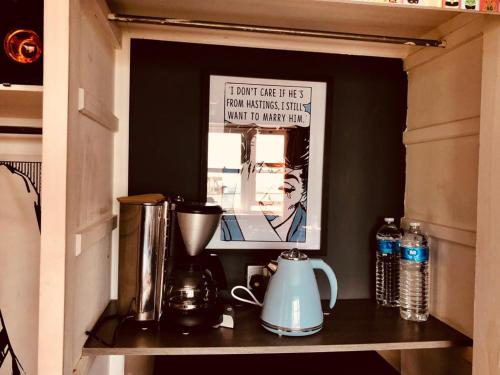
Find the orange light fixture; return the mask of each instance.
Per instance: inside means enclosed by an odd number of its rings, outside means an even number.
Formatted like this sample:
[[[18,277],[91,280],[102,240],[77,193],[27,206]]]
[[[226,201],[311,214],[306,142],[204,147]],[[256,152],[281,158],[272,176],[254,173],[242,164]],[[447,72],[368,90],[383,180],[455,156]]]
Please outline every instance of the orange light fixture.
[[[33,30],[25,29],[16,29],[9,32],[4,39],[4,50],[8,57],[17,63],[27,64],[35,62],[41,57],[42,51],[41,41],[38,35]]]

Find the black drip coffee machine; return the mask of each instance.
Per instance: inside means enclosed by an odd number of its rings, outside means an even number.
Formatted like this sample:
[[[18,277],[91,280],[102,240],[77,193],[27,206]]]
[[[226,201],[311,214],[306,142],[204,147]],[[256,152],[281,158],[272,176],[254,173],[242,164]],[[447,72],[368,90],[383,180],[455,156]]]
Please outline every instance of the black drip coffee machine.
[[[160,323],[161,328],[171,328],[186,332],[219,325],[222,321],[223,307],[219,297],[219,289],[224,288],[226,283],[223,270],[218,257],[205,251],[206,246],[212,237],[219,223],[223,211],[219,206],[181,202],[177,201],[172,206],[170,220],[169,254],[165,272],[162,305],[162,313]]]

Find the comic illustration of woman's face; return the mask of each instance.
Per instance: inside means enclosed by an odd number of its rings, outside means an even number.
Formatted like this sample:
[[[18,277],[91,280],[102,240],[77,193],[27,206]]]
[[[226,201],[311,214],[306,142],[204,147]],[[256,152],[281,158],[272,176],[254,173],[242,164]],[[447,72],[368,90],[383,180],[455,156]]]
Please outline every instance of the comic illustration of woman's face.
[[[284,183],[280,190],[282,189],[285,195],[284,200],[285,209],[291,208],[291,207],[304,200],[305,200],[303,181],[301,177],[302,170],[297,170],[286,168],[284,176]]]

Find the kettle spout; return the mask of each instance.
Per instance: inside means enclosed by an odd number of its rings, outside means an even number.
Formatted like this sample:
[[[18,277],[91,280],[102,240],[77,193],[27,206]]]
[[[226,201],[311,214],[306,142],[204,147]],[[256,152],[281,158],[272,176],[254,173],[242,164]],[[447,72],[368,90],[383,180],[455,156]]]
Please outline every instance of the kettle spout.
[[[278,262],[276,260],[272,260],[266,267],[272,275],[273,274],[277,271],[278,267]]]

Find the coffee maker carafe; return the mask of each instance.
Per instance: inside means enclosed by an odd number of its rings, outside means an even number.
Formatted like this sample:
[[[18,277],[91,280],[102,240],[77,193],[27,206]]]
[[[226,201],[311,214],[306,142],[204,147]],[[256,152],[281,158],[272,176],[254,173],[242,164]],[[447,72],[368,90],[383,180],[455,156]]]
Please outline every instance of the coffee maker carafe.
[[[163,294],[161,327],[172,327],[185,332],[217,325],[222,321],[223,306],[219,297],[219,284],[225,280],[220,262],[217,257],[203,251],[215,232],[223,212],[220,206],[195,203],[176,202],[171,217],[172,237],[170,243],[170,264],[166,271],[165,282]]]

